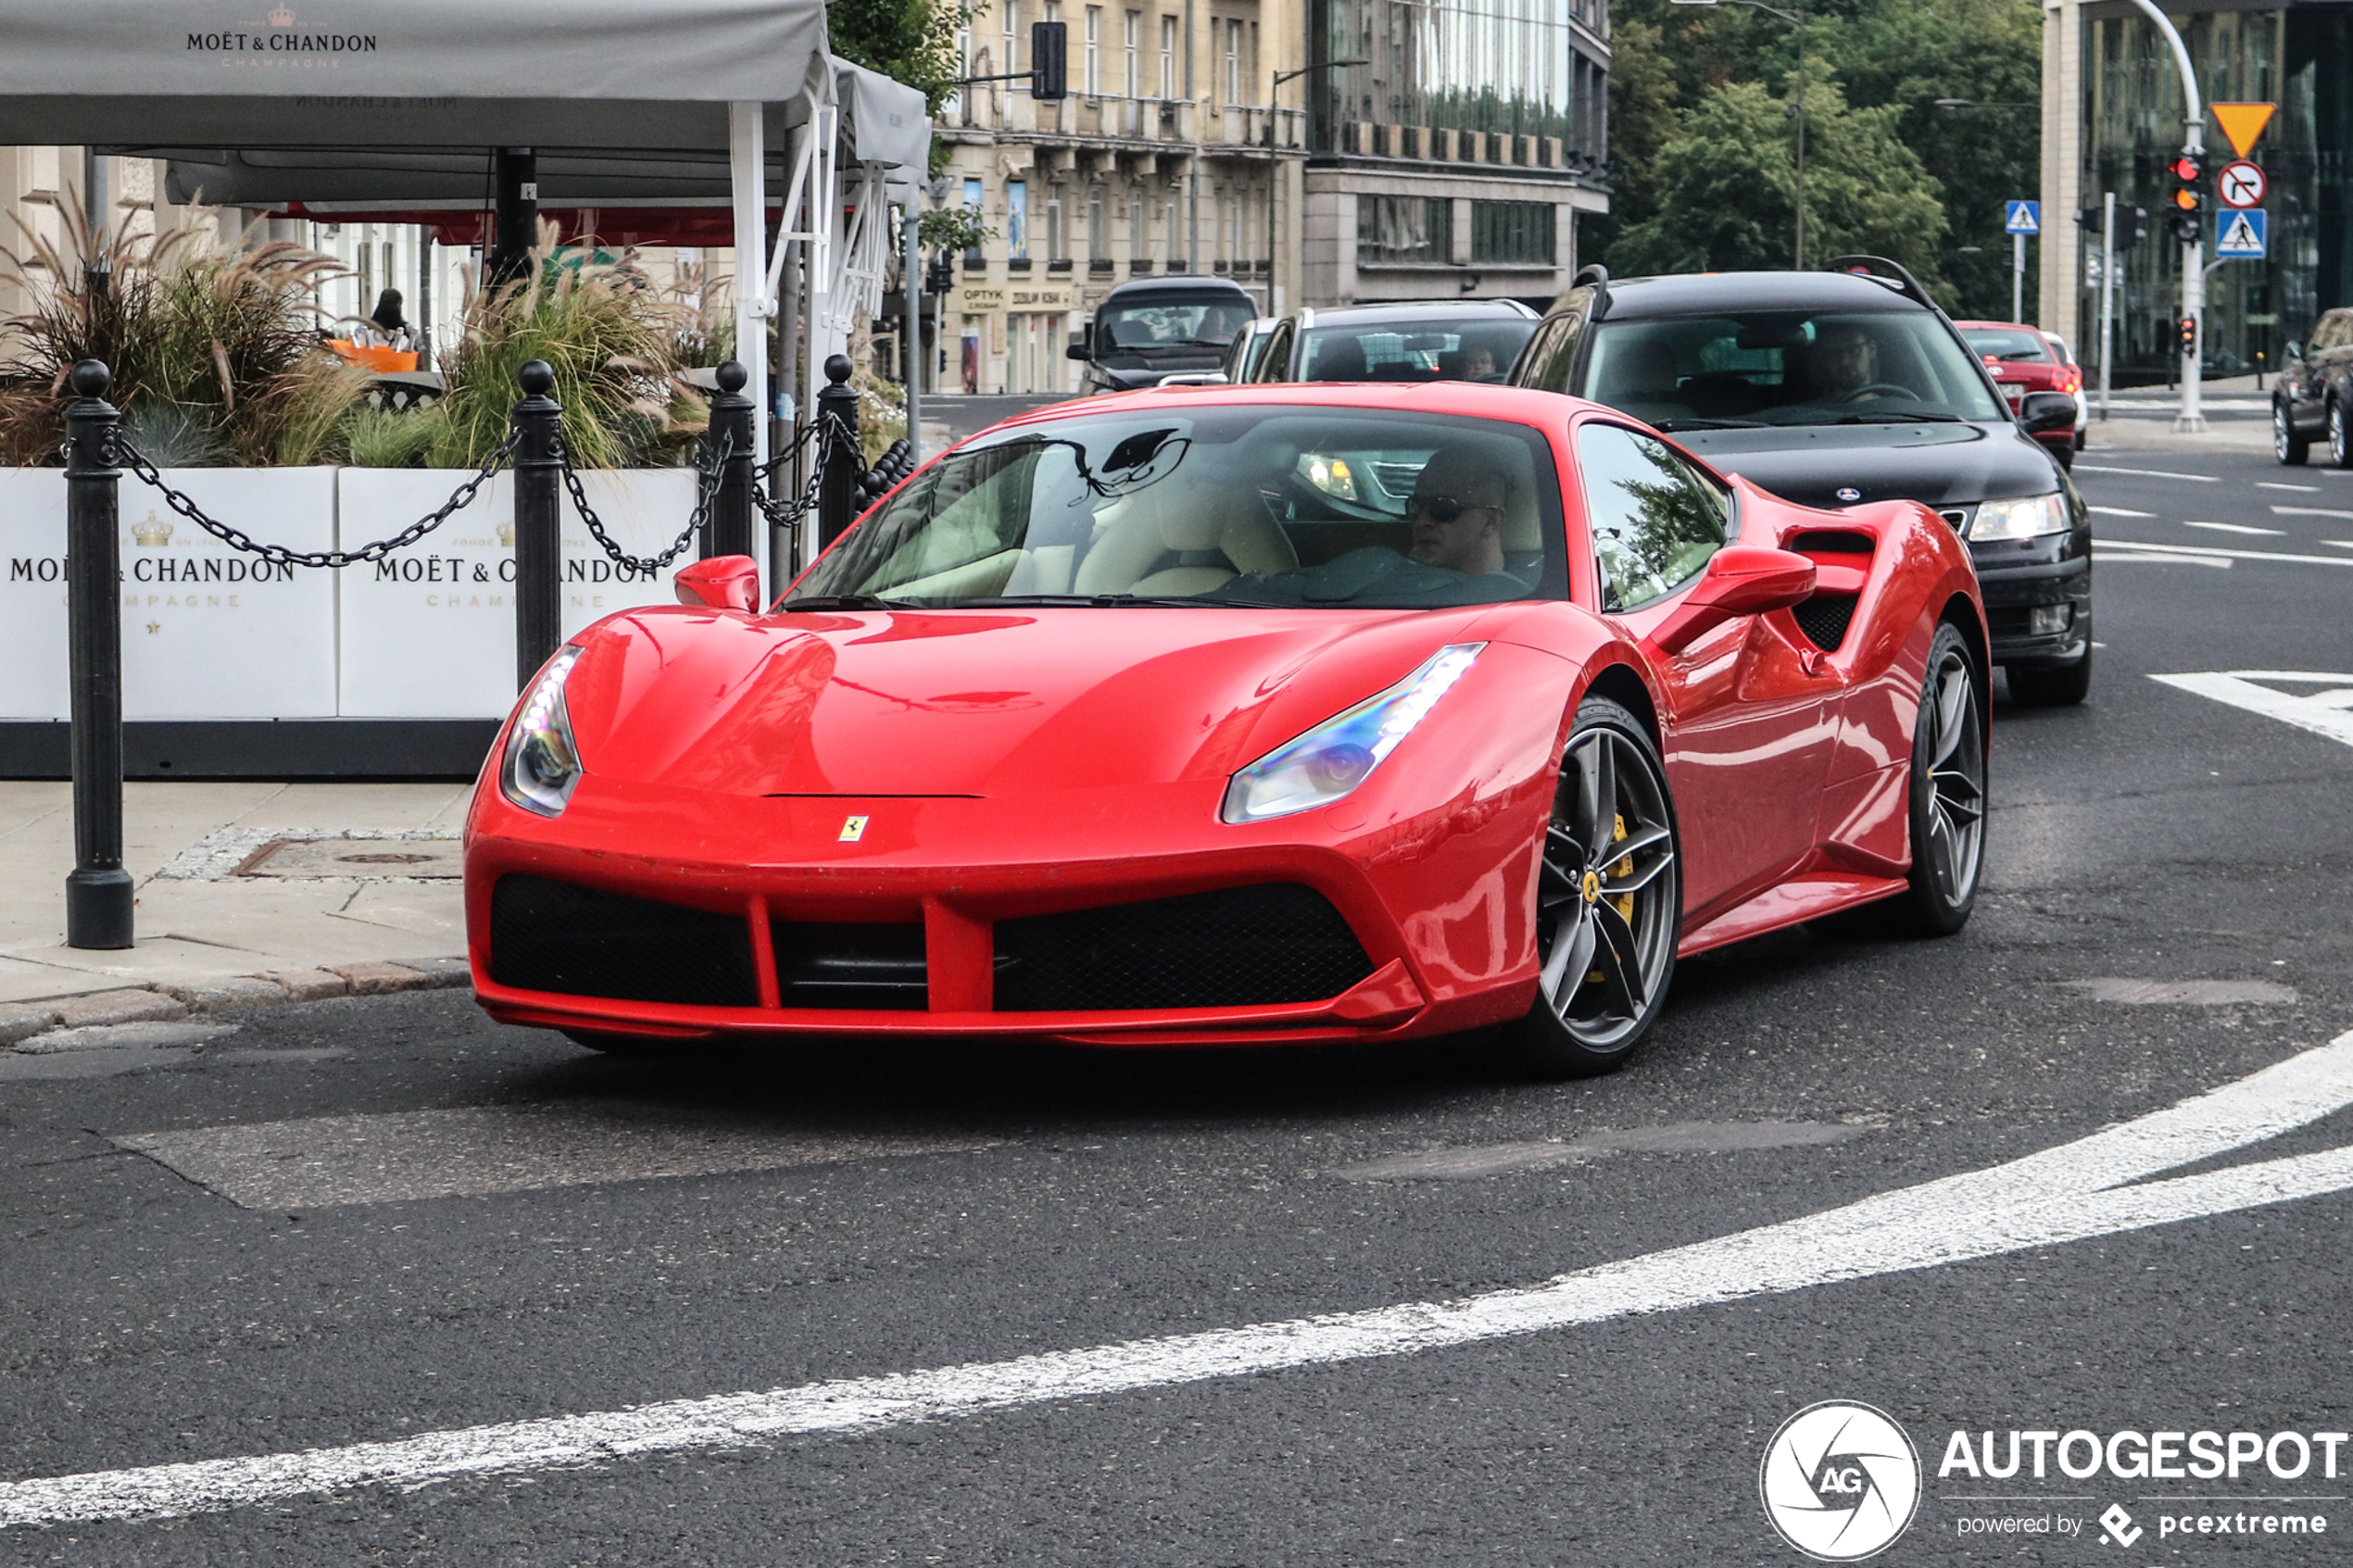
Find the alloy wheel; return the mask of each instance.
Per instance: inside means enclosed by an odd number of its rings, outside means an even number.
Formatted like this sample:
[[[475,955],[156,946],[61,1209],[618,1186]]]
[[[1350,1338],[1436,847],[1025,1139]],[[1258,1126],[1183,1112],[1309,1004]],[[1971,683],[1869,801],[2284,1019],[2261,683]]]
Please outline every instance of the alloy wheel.
[[[1939,892],[1948,905],[1964,905],[1975,888],[1982,858],[1984,811],[1985,755],[1972,666],[1962,651],[1946,647],[1931,673],[1929,710],[1922,717],[1934,724],[1925,773],[1928,794],[1926,859]]]
[[[1544,844],[1538,889],[1538,947],[1543,957],[1539,985],[1542,1000],[1579,1045],[1605,1051],[1639,1033],[1672,963],[1680,893],[1674,837],[1665,782],[1645,752],[1610,728],[1597,727],[1576,738],[1567,750]]]

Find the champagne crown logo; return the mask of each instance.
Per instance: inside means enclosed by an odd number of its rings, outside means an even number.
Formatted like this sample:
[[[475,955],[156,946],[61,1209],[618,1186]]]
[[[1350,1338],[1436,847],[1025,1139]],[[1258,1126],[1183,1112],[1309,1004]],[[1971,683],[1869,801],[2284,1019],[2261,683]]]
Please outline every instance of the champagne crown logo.
[[[296,19],[296,15],[291,8],[282,4],[273,9],[268,16],[271,26],[282,29],[293,26]]]
[[[132,533],[136,545],[145,547],[161,547],[168,545],[173,530],[170,521],[160,519],[151,510],[144,520],[133,525]]]

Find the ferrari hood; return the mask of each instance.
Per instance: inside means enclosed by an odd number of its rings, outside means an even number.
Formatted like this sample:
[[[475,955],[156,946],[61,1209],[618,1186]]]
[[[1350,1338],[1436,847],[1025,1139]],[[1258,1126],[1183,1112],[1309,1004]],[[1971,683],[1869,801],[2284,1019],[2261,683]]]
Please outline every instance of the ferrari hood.
[[[1441,646],[1467,640],[1490,607],[1447,611],[1290,611],[1229,608],[975,610],[746,616],[687,608],[627,611],[593,630],[567,686],[567,705],[587,773],[727,793],[767,796],[1003,796],[1224,776],[1305,729],[1403,679]]]

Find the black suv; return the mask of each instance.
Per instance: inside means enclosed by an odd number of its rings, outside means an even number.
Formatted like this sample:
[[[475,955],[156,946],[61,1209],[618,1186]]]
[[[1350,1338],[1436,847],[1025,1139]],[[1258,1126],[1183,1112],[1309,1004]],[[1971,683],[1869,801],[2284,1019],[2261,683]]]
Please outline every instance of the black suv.
[[[2274,452],[2281,463],[2294,465],[2305,463],[2316,435],[2325,440],[2329,462],[2339,468],[2353,468],[2353,309],[2338,308],[2326,311],[2315,325],[2309,345],[2289,344],[2272,397]]]
[[[1218,372],[1235,334],[1248,327],[1258,313],[1249,295],[1237,283],[1216,277],[1180,276],[1131,282],[1111,290],[1101,300],[1088,329],[1073,335],[1066,357],[1088,363],[1081,391],[1088,395],[1151,388],[1170,375],[1211,376]]]
[[[1739,272],[1617,280],[1591,266],[1546,316],[1512,370],[1512,383],[1582,396],[1621,409],[1672,435],[1711,464],[1797,503],[1831,508],[1908,498],[1931,506],[1967,539],[1983,588],[1994,662],[2007,668],[2013,699],[2034,706],[2080,703],[2088,692],[2092,668],[2091,535],[2087,507],[2033,431],[2060,428],[2074,418],[2074,401],[2062,393],[2028,393],[2015,415],[1951,322],[1903,268],[1879,257],[1843,257],[1823,272]]]

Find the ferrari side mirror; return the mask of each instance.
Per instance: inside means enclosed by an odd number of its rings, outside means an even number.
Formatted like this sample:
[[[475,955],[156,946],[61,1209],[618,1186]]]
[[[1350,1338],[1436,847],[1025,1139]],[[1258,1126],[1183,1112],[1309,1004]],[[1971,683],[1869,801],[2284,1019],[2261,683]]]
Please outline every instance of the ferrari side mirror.
[[[1811,596],[1816,587],[1816,562],[1802,554],[1767,547],[1733,546],[1717,551],[1705,571],[1648,640],[1664,653],[1678,653],[1709,631],[1730,620],[1791,608]]]
[[[759,571],[757,562],[750,556],[728,555],[696,561],[679,571],[674,579],[673,589],[679,603],[718,609],[734,609],[754,614],[759,608]]]

